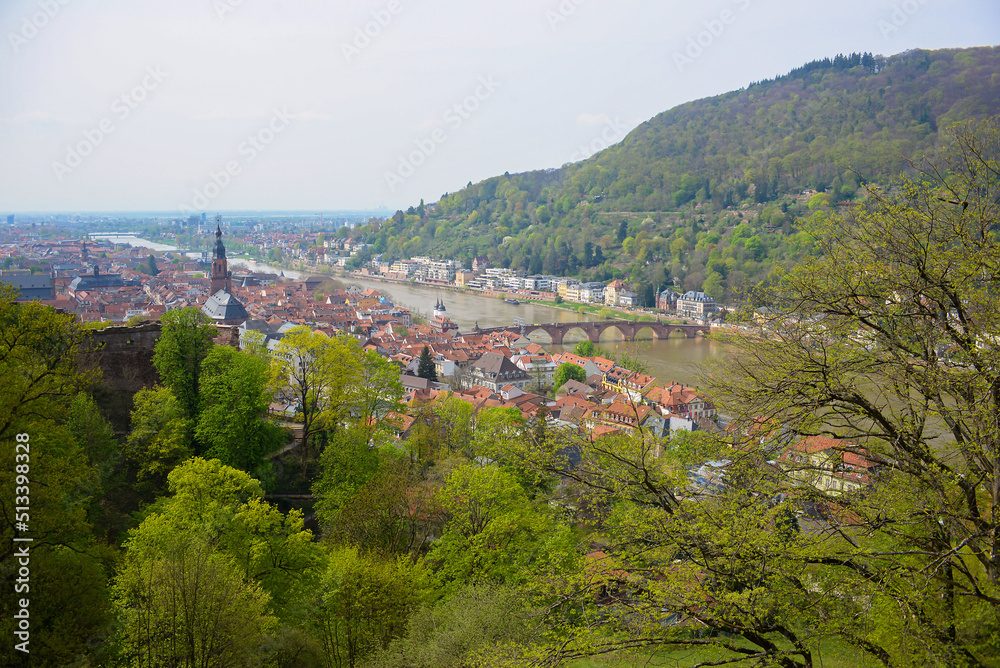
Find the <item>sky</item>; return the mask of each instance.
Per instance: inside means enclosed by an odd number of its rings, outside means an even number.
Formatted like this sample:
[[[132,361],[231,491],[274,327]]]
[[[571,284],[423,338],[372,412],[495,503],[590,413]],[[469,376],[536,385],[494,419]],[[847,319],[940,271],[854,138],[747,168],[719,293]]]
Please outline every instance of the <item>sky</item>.
[[[204,211],[405,208],[499,174],[560,167],[620,141],[638,124],[681,103],[744,87],[750,82],[780,75],[811,60],[854,51],[890,55],[910,49],[1000,45],[1000,9],[995,0],[714,0],[700,2],[661,0],[168,0],[3,0],[0,13],[0,212],[77,211],[176,211],[180,215]]]

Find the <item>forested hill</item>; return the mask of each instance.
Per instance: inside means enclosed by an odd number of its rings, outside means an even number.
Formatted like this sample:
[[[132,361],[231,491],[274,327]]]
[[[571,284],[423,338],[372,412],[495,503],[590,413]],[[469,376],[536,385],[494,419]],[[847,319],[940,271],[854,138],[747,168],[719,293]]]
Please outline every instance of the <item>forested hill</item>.
[[[442,197],[436,205],[414,207],[379,225],[356,229],[353,235],[366,237],[386,260],[422,254],[468,259],[487,254],[495,265],[597,280],[623,276],[648,294],[667,283],[689,289],[703,288],[724,300],[743,283],[760,281],[776,262],[792,262],[808,248],[796,229],[803,218],[824,213],[862,194],[858,187],[866,181],[887,182],[907,168],[907,159],[934,155],[941,131],[952,123],[1000,113],[1000,47],[932,51],[916,50],[888,57],[859,54],[815,61],[775,79],[753,84],[744,89],[680,105],[638,126],[625,140],[583,161],[554,169],[494,177]]]

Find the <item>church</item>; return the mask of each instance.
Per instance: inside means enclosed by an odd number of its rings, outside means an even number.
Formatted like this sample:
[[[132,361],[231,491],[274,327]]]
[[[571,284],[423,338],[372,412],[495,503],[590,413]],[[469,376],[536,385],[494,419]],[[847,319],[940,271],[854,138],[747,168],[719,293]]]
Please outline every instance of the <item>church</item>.
[[[443,300],[439,299],[436,302],[433,314],[433,319],[429,324],[435,329],[443,334],[448,334],[451,330],[457,333],[458,327],[456,323],[447,317],[447,312]]]
[[[217,216],[216,240],[212,265],[210,290],[211,294],[201,310],[217,324],[228,325],[238,325],[247,320],[249,316],[242,302],[232,294],[232,272],[228,270],[228,266],[225,248],[221,238],[221,216]]]

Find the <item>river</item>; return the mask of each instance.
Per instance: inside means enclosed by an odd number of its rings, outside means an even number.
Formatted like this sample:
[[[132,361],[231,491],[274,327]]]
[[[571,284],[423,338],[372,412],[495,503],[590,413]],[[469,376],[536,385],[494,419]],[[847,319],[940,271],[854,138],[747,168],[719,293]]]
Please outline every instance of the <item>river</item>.
[[[92,234],[88,237],[95,241],[106,241],[112,244],[127,244],[136,247],[141,247],[148,248],[155,251],[170,251],[179,250],[175,246],[154,242],[131,235],[99,234]]]
[[[388,295],[395,302],[430,318],[438,299],[444,301],[449,318],[457,323],[461,332],[471,332],[476,324],[484,328],[513,325],[518,317],[526,323],[574,322],[600,320],[596,316],[532,303],[523,303],[517,306],[505,303],[499,299],[430,286],[393,283],[350,277],[336,281],[376,289]],[[666,340],[643,340],[626,344],[616,329],[604,333],[599,345],[611,352],[626,349],[648,365],[652,374],[665,384],[673,381],[697,386],[701,377],[706,373],[705,362],[724,353],[725,344],[699,337],[688,339],[677,336]],[[254,271],[284,274],[288,278],[297,279],[314,274],[285,269],[241,258],[231,258],[231,269],[244,265]],[[547,334],[539,331],[528,337],[553,353],[571,350],[575,342],[586,338],[581,330],[567,332],[565,345],[552,345]],[[159,251],[178,250],[174,247],[132,236],[109,236],[101,237],[115,243],[126,243]]]
[[[530,303],[523,303],[517,306],[504,303],[499,299],[430,286],[393,283],[351,277],[347,279],[334,279],[340,282],[379,290],[397,303],[429,317],[437,300],[443,300],[449,317],[458,324],[460,331],[468,334],[477,324],[483,328],[513,325],[517,317],[528,323],[574,322],[600,320],[596,316]],[[723,353],[726,344],[702,338],[688,339],[676,336],[666,340],[643,340],[627,344],[615,329],[603,334],[600,345],[608,351],[614,351],[626,347],[648,365],[652,374],[661,381],[667,383],[674,381],[690,385],[698,385],[700,377],[706,373],[705,362]],[[585,339],[583,332],[577,329],[566,334],[567,346],[552,345],[547,334],[539,332],[529,337],[554,353],[572,349],[573,342]],[[232,266],[245,265],[255,271],[275,273],[283,271],[286,277],[296,279],[311,275],[242,259],[232,259]]]

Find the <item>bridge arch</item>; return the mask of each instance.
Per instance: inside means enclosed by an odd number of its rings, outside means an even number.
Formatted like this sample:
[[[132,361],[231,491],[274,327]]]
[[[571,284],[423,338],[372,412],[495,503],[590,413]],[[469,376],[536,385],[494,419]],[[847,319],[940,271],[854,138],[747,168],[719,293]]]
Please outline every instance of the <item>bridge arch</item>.
[[[617,322],[606,322],[598,326],[598,339],[595,343],[599,342],[600,338],[610,331],[614,331],[618,332],[623,340],[628,341],[632,340],[632,333],[631,329],[627,323]]]
[[[528,326],[523,329],[523,336],[528,337],[539,334],[544,335],[549,338],[550,342],[554,344],[555,342],[555,336],[546,326],[540,325],[538,326]]]
[[[640,336],[641,335],[648,330],[651,339],[658,340],[662,338],[662,330],[656,326],[656,323],[651,323],[648,322],[644,323],[637,323],[635,329],[633,336],[633,340],[639,340]]]
[[[711,332],[710,326],[685,324],[665,323],[661,321],[643,321],[610,320],[606,321],[592,321],[522,325],[474,330],[481,333],[518,329],[525,337],[542,330],[547,334],[554,345],[563,345],[565,336],[572,331],[579,329],[586,339],[594,343],[599,343],[602,334],[613,328],[620,332],[625,341],[634,341],[638,335],[648,329],[655,340],[666,339],[672,334],[680,332],[687,338],[693,338],[697,336],[708,336]]]

